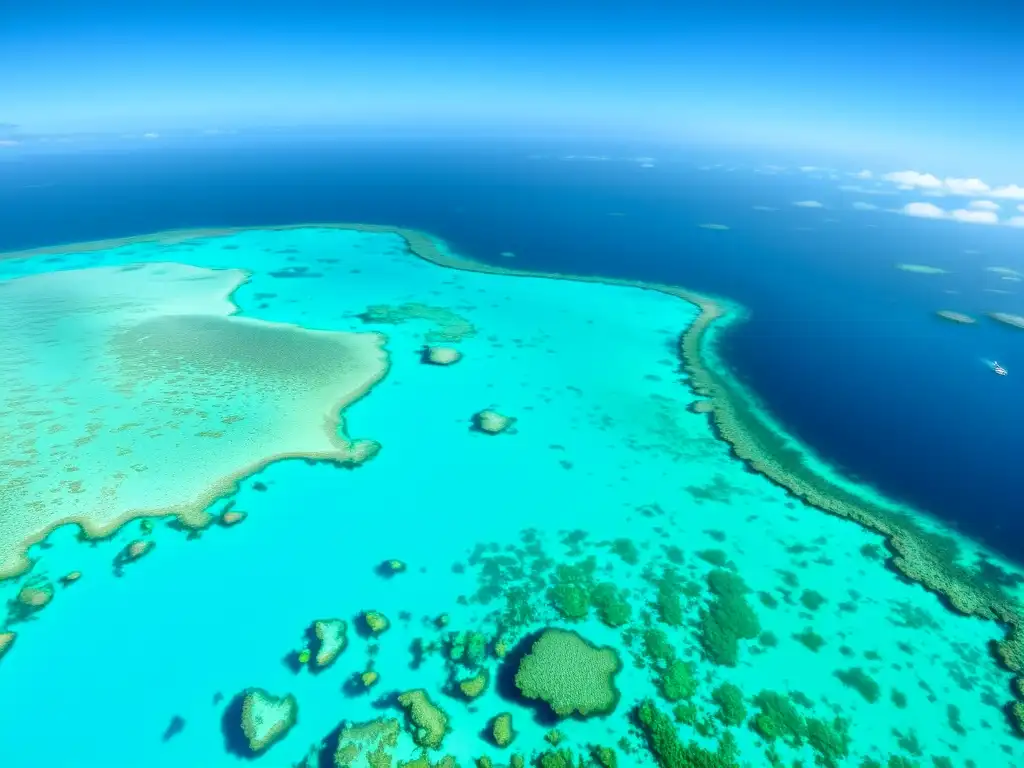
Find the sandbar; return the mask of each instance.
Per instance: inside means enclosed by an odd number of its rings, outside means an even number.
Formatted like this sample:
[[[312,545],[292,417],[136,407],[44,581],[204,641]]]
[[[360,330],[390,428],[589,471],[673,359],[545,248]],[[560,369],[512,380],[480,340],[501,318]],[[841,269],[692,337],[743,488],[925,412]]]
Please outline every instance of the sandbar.
[[[240,317],[230,295],[249,277],[243,270],[208,270],[173,262],[41,273],[0,282],[0,391],[0,430],[5,436],[0,455],[5,481],[0,488],[0,577],[13,576],[27,567],[26,548],[57,526],[76,522],[91,537],[107,536],[129,519],[173,514],[189,527],[209,524],[208,505],[234,489],[237,481],[273,461],[293,456],[348,462],[368,455],[364,444],[350,442],[341,435],[340,411],[365,393],[385,375],[388,366],[382,334],[323,332]]]
[[[977,321],[972,317],[965,314],[949,310],[940,310],[935,313],[939,317],[960,324],[973,324]]]

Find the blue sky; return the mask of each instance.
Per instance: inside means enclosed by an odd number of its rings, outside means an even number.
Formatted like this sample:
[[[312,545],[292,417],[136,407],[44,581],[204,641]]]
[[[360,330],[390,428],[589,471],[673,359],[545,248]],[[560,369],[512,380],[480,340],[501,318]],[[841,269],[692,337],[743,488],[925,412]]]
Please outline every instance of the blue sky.
[[[981,0],[965,3],[860,0],[857,4],[784,0],[741,2],[525,0],[315,3],[299,0],[281,4],[202,2],[91,2],[68,0],[18,4],[0,0],[0,120],[10,143],[14,134],[85,132],[163,132],[276,125],[420,125],[428,131],[448,126],[687,142],[710,142],[806,151],[808,162],[823,154],[859,156],[946,174],[1024,177],[1024,146],[1018,138],[1024,118],[1020,73],[1024,72],[1024,5],[1017,0]]]

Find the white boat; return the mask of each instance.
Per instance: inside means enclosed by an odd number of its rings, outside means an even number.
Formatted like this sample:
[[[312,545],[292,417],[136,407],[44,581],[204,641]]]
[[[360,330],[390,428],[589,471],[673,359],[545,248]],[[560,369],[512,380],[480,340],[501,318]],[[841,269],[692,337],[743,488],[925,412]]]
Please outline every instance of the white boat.
[[[997,363],[998,362],[993,361],[992,366],[993,371],[998,375],[1003,376],[1007,375],[1007,370]]]

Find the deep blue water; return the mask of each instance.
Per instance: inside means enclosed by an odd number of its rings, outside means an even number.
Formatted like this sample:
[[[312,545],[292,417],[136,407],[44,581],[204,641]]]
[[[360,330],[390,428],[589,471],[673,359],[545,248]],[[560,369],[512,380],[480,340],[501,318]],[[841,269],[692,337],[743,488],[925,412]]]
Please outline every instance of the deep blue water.
[[[934,318],[935,309],[1024,312],[1021,288],[982,270],[985,265],[1024,268],[1024,231],[911,219],[890,213],[853,211],[853,200],[897,208],[903,198],[842,192],[837,181],[800,174],[764,175],[745,170],[698,170],[696,161],[646,167],[624,162],[574,162],[533,158],[524,147],[362,144],[348,146],[324,142],[313,146],[182,148],[137,153],[41,156],[0,164],[0,250],[136,234],[177,227],[328,221],[375,222],[411,226],[436,233],[473,258],[501,263],[503,250],[518,254],[511,266],[578,273],[596,273],[674,283],[736,299],[752,310],[752,318],[725,339],[727,361],[786,427],[853,476],[941,517],[957,528],[1024,562],[1024,333],[989,322],[963,328]],[[945,276],[912,275],[892,269],[896,261],[943,266],[956,274]],[[1005,379],[994,376],[981,361],[996,358],[1011,371]],[[818,199],[827,209],[794,209],[791,202]],[[698,223],[729,224],[728,233],[699,229]],[[985,292],[985,288],[1015,289],[1014,296]],[[752,210],[755,205],[775,206],[775,213]]]

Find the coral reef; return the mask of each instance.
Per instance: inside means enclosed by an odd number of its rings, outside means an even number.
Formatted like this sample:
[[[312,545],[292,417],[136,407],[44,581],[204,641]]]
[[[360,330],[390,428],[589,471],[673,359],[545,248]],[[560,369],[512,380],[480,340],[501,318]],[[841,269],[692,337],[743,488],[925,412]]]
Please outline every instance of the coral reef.
[[[515,421],[515,418],[503,415],[493,410],[485,409],[474,415],[473,420],[473,428],[478,431],[494,435],[504,432],[510,428]]]
[[[296,699],[291,694],[281,697],[274,696],[263,689],[253,688],[247,690],[243,696],[240,726],[243,734],[247,740],[250,751],[255,754],[261,753],[285,736],[297,720],[298,708]]]
[[[708,574],[708,586],[714,597],[701,615],[700,642],[709,659],[718,664],[732,666],[737,665],[740,639],[755,639],[761,631],[757,616],[746,599],[747,588],[740,576],[724,569],[715,569]]]
[[[566,717],[576,713],[583,717],[606,714],[614,711],[619,695],[614,683],[615,676],[622,667],[616,651],[611,647],[596,648],[575,632],[557,629],[547,629],[534,641],[530,650],[521,660],[515,676],[515,684],[524,698],[544,701],[558,717]]]
[[[364,612],[361,616],[364,625],[369,632],[374,635],[378,635],[383,633],[390,627],[390,623],[386,616],[378,611],[370,610]]]
[[[8,652],[15,642],[16,637],[16,633],[11,631],[4,632],[0,632],[0,660]]]
[[[120,553],[117,559],[118,563],[126,563],[133,562],[141,558],[150,552],[155,546],[155,542],[151,540],[134,540],[127,545]]]
[[[490,732],[494,742],[499,747],[504,748],[510,745],[515,738],[515,734],[512,723],[512,715],[506,712],[495,716],[491,723]]]
[[[375,324],[399,324],[415,320],[425,321],[431,324],[431,328],[425,335],[426,341],[457,342],[476,334],[476,330],[470,322],[451,310],[419,303],[410,302],[398,306],[384,305],[369,306],[359,317],[365,322]]]
[[[358,765],[381,766],[391,766],[390,750],[397,746],[400,730],[400,722],[395,718],[381,719],[363,723],[343,723],[338,733],[338,744],[333,757],[333,765],[337,768],[354,768]],[[365,760],[361,762],[360,757],[365,755]]]
[[[341,619],[328,619],[326,620],[317,620],[313,623],[312,632],[318,643],[313,658],[314,665],[318,668],[325,668],[332,664],[347,646],[347,623]]]
[[[727,733],[720,741],[715,751],[707,750],[696,742],[682,743],[674,724],[669,716],[660,711],[651,700],[643,700],[636,710],[636,716],[650,747],[651,751],[662,768],[740,768],[737,759],[738,751],[731,734]]]
[[[469,667],[475,667],[481,664],[486,658],[488,640],[481,632],[470,631],[453,633],[449,635],[447,643],[447,654],[450,661]]]
[[[713,689],[711,698],[719,707],[718,718],[725,725],[731,727],[740,726],[745,721],[747,714],[741,689],[732,683],[724,683]]]
[[[447,366],[458,362],[462,358],[462,354],[459,350],[452,347],[440,346],[428,346],[423,349],[421,358],[424,363],[440,366]]]
[[[873,703],[879,699],[880,695],[880,688],[877,682],[866,673],[858,667],[842,670],[837,670],[834,674],[843,684],[856,690],[868,703]]]
[[[759,708],[752,721],[753,728],[768,741],[773,741],[778,738],[794,747],[802,744],[806,731],[806,722],[787,697],[772,691],[763,691],[753,698],[754,705]]]
[[[219,522],[222,526],[228,527],[233,526],[242,522],[246,519],[247,513],[241,511],[229,510],[220,515]]]
[[[489,681],[489,677],[486,671],[481,671],[475,675],[458,682],[458,688],[463,697],[470,700],[474,699],[481,695],[486,689]]]
[[[694,676],[695,670],[691,663],[674,659],[660,676],[659,687],[664,698],[670,702],[676,702],[682,699],[688,699],[693,696],[697,689],[698,683]]]
[[[442,709],[432,702],[426,691],[421,688],[403,693],[398,696],[398,702],[406,712],[408,718],[413,727],[413,739],[417,745],[426,748],[439,749],[448,730],[448,716]]]
[[[17,594],[18,613],[22,616],[42,610],[52,601],[54,594],[54,589],[51,583],[44,581],[34,581],[22,587]]]
[[[71,571],[61,578],[60,582],[62,586],[67,587],[76,582],[80,579],[82,575],[80,571]]]

